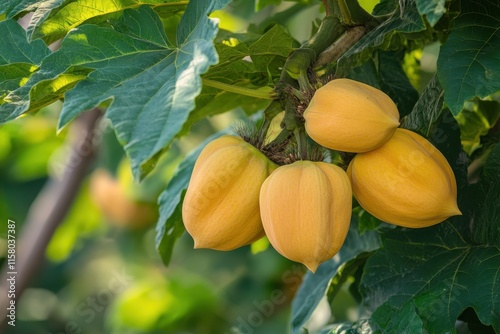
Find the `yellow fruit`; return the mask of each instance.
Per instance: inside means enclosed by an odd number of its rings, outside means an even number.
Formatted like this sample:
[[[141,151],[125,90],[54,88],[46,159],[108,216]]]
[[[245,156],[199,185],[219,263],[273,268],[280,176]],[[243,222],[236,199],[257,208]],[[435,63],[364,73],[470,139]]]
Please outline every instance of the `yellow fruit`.
[[[348,79],[335,79],[317,90],[304,113],[306,131],[311,138],[322,146],[339,151],[359,153],[370,151],[380,146],[389,140],[399,125],[399,115],[396,104],[384,92],[363,83]]]
[[[281,254],[288,259],[305,264],[314,273],[320,263],[333,257],[340,249],[346,237],[349,227],[351,214],[352,198],[351,187],[347,175],[340,167],[322,162],[298,161],[292,164],[279,167],[268,177],[262,186],[260,195],[261,215],[266,234],[273,247]]]
[[[219,250],[231,250],[249,244],[262,237],[264,233],[259,213],[259,194],[261,185],[276,165],[254,147],[239,137],[227,135],[214,140],[205,147],[196,161],[188,188],[183,202],[182,215],[186,229],[195,241],[195,248],[209,248]]]
[[[118,227],[129,229],[142,229],[151,226],[157,221],[158,215],[158,211],[156,205],[151,203],[146,203],[140,202],[128,196],[125,189],[119,181],[115,179],[105,169],[97,169],[92,175],[90,179],[90,195],[109,223]]]
[[[425,227],[436,224],[454,215],[462,215],[456,204],[457,190],[455,177],[451,168],[444,156],[428,141],[420,135],[405,129],[398,129],[393,136],[386,144],[375,150],[369,152],[356,155],[349,165],[348,174],[351,180],[354,195],[364,209],[381,220],[393,224],[406,227],[417,228]]]

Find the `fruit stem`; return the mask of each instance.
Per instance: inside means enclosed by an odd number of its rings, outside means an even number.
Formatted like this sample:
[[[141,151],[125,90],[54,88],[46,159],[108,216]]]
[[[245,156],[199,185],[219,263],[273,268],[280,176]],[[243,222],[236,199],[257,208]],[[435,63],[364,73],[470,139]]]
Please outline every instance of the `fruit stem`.
[[[266,145],[267,146],[276,146],[280,144],[289,139],[292,134],[293,133],[286,129],[283,129],[276,137],[275,139]]]
[[[308,148],[307,141],[307,136],[305,130],[303,126],[302,126],[295,128],[294,135],[295,135],[298,147],[298,152],[300,160],[309,160]]]
[[[291,81],[295,80],[299,80],[299,86],[301,90],[309,89],[310,85],[307,76],[307,71],[315,61],[317,56],[324,51],[330,46],[346,31],[345,27],[341,25],[340,21],[336,15],[329,15],[323,19],[317,33],[306,42],[302,46],[291,53],[286,62],[281,75],[281,81],[290,84]]]
[[[262,87],[265,89],[253,89],[232,85],[212,80],[203,78],[202,81],[203,85],[223,90],[227,92],[234,93],[251,97],[259,98],[264,99],[270,99],[272,100],[276,98],[276,95],[272,88],[266,87]]]

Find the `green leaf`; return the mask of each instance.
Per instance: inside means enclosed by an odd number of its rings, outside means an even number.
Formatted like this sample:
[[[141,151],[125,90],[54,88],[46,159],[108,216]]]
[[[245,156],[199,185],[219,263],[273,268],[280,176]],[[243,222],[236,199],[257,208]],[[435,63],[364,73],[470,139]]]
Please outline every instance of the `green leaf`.
[[[263,109],[269,104],[269,100],[261,99],[228,92],[210,87],[206,87],[204,86],[200,94],[196,99],[196,107],[190,114],[188,120],[184,123],[183,130],[178,135],[183,135],[187,134],[191,126],[195,123],[207,117],[233,110],[242,107],[247,114],[251,114]]]
[[[500,283],[498,279],[500,258],[500,250],[498,246],[473,245],[466,235],[457,228],[459,219],[453,219],[432,227],[421,229],[394,229],[382,234],[383,246],[370,257],[366,263],[360,287],[364,302],[369,308],[375,310],[371,320],[375,322],[387,333],[402,333],[396,329],[417,325],[422,321],[424,330],[431,333],[455,332],[455,322],[462,311],[468,307],[474,308],[483,324],[492,326],[498,332],[500,328]]]
[[[492,150],[488,157],[482,172],[482,182],[486,182],[486,184],[491,184],[495,182],[500,174],[500,144],[496,144],[492,149]]]
[[[32,12],[29,24],[26,30],[27,35],[30,40],[33,38],[34,31],[50,14],[64,3],[64,0],[47,0],[37,1],[28,0],[19,2],[15,7],[11,7],[7,13],[9,17],[13,17],[21,14],[27,12]]]
[[[82,69],[88,69],[93,72],[66,94],[59,125],[63,126],[80,113],[92,108],[113,97],[113,101],[106,114],[111,120],[118,138],[124,147],[131,160],[135,176],[150,171],[155,163],[147,164],[151,159],[155,158],[171,143],[186,121],[191,110],[195,107],[194,100],[201,90],[201,74],[219,60],[212,43],[217,30],[217,24],[207,16],[210,12],[224,5],[228,0],[211,2],[191,1],[178,27],[177,36],[178,47],[173,47],[167,39],[159,16],[146,5],[136,10],[126,10],[114,29],[92,25],[85,25],[71,31],[62,43],[61,49],[45,59],[40,70],[32,76],[26,85],[10,94],[18,103],[1,106],[7,116],[2,121],[16,117],[29,108],[29,91],[44,81],[54,80],[64,73],[71,74]]]
[[[3,46],[0,50],[0,125],[2,119],[9,115],[4,111],[10,99],[6,97],[9,93],[23,85],[28,79],[38,68],[43,59],[51,52],[41,40],[37,40],[30,43],[26,38],[26,31],[14,20],[11,19],[0,22],[0,35],[4,37],[2,41]]]
[[[271,29],[267,30],[265,34],[256,41],[252,43],[249,47],[249,54],[253,60],[256,56],[267,55],[287,57],[292,50],[293,50],[292,45],[293,47],[294,40],[284,28],[280,25],[274,25]]]
[[[160,195],[158,202],[160,206],[160,216],[156,230],[156,248],[160,255],[163,262],[166,266],[170,263],[174,247],[176,240],[184,234],[185,228],[182,219],[182,203],[185,194],[185,190],[178,194],[170,194],[167,190]],[[174,205],[175,201],[178,203]],[[172,188],[176,188],[173,185]]]
[[[0,14],[6,14],[6,18],[12,18],[19,14],[23,12],[28,12],[33,10],[41,4],[39,3],[49,2],[53,2],[53,0],[42,1],[38,0],[5,0],[0,3]]]
[[[32,64],[22,63],[15,63],[8,65],[0,65],[0,98],[1,99],[10,92],[20,87],[23,82],[27,81],[36,67]],[[2,103],[0,100],[0,104]]]
[[[26,37],[26,31],[14,20],[11,19],[0,22],[0,34],[2,37],[2,46],[0,49],[0,65],[9,65],[15,63],[27,63],[37,65],[39,65],[46,56],[50,54],[50,51],[47,47],[44,42],[40,40],[36,40],[29,43]]]
[[[239,41],[235,46],[226,45],[231,41],[227,39],[216,45],[220,58],[220,63],[209,70],[205,77],[214,80],[220,80],[226,83],[237,84],[246,83],[250,82],[254,86],[260,87],[274,84],[274,80],[278,78],[281,73],[280,68],[284,65],[286,58],[294,48],[295,41],[281,25],[275,25],[256,40],[249,40]],[[251,62],[248,61],[246,57],[251,57]],[[231,38],[231,36],[226,36],[226,38]]]
[[[464,102],[474,97],[485,97],[500,90],[500,46],[500,2],[493,0],[472,0],[463,2],[461,14],[457,18],[446,43],[441,46],[440,52],[437,64],[439,79],[445,92],[444,101],[456,117],[463,108]]]
[[[267,6],[270,5],[277,5],[281,4],[282,0],[256,0],[255,3],[255,10],[256,12],[261,10]]]
[[[327,299],[330,305],[334,305],[335,297],[342,288],[345,282],[349,279],[355,276],[357,271],[361,270],[369,257],[373,253],[369,252],[362,252],[352,259],[346,262],[340,266],[336,273],[333,277],[330,282],[327,293]]]
[[[278,6],[279,5],[284,1],[282,0],[255,0],[255,11],[257,12],[270,5]],[[315,4],[315,2],[311,0],[285,0],[288,2],[294,2],[298,3],[295,5],[300,5],[301,7],[312,4]],[[278,15],[282,12],[278,13],[276,14]],[[287,8],[290,9],[291,7]]]
[[[446,0],[417,0],[417,5],[418,11],[421,16],[425,16],[431,27],[433,27],[446,12],[446,8],[445,6]]]
[[[418,132],[427,137],[429,136],[432,126],[441,114],[443,107],[443,98],[444,94],[435,75],[425,88],[410,114],[406,117],[404,119],[402,123],[402,127]]]
[[[475,187],[474,198],[475,202],[474,211],[475,218],[473,222],[472,234],[474,241],[481,244],[495,245],[500,248],[500,209],[497,204],[500,203],[500,144],[497,143],[492,149],[483,168],[480,180]]]
[[[191,177],[195,162],[202,150],[208,143],[226,133],[220,132],[205,140],[202,144],[181,162],[176,172],[160,196],[158,200],[160,211],[160,215],[156,229],[156,246],[165,265],[169,264],[171,258],[174,245],[177,239],[183,234],[185,230],[182,219],[182,204],[183,198]]]
[[[375,312],[370,320],[372,327],[380,328],[383,329],[383,333],[389,334],[410,333],[423,333],[423,321],[419,316],[415,305],[411,300],[402,307],[396,307],[389,302],[384,304]],[[399,315],[397,317],[391,316],[395,314]]]
[[[481,193],[476,195],[481,202],[476,206],[476,216],[473,227],[473,237],[475,241],[481,244],[495,245],[500,248],[500,209],[497,204],[500,203],[500,172],[497,172],[497,178],[487,187],[482,184],[480,185]]]
[[[282,26],[275,25],[261,36],[250,38],[242,36],[246,40],[238,40],[238,43],[234,42],[239,36],[223,32],[224,38],[215,44],[219,57],[219,63],[210,68],[203,78],[233,86],[237,88],[246,88],[258,92],[262,90],[271,90],[270,86],[281,74],[280,68],[284,65],[287,55],[293,50],[294,40]],[[269,100],[234,93],[205,85],[196,100],[196,107],[191,113],[180,135],[187,133],[192,124],[206,117],[225,112],[240,107],[249,115],[263,109],[269,104]],[[252,61],[247,61],[245,57],[250,57]],[[262,95],[269,95],[267,92]]]
[[[466,152],[469,156],[483,145],[482,140],[483,137],[488,135],[491,128],[494,127],[500,117],[500,103],[496,101],[482,100],[477,99],[472,103],[467,103],[462,112],[457,116],[457,120],[460,126],[462,143]]]
[[[360,235],[357,230],[357,218],[354,214],[351,221],[350,229],[344,244],[337,255],[332,259],[321,264],[315,274],[307,272],[299,289],[296,294],[292,303],[292,333],[297,334],[301,333],[302,328],[309,319],[319,303],[326,293],[332,279],[338,272],[339,268],[345,263],[356,258],[359,254],[371,251],[378,248],[380,243],[378,235],[376,231],[370,231]]]
[[[359,221],[358,226],[358,232],[362,235],[367,232],[369,231],[376,230],[383,222],[375,217],[365,210],[360,206],[353,209],[353,214],[357,214],[358,220]]]
[[[412,109],[419,98],[418,93],[414,87],[411,84],[402,67],[404,53],[384,52],[382,51],[378,53],[379,57],[379,62],[378,67],[380,70],[380,75],[379,80],[381,89],[391,97],[397,106],[401,117],[407,115]]]
[[[363,37],[340,58],[338,67],[339,71],[338,76],[344,76],[352,68],[361,64],[370,59],[372,52],[375,48],[388,49],[391,44],[391,38],[399,36],[398,33],[407,33],[425,31],[426,27],[421,17],[418,13],[415,0],[403,0],[399,1],[400,5],[387,20],[382,23]],[[392,1],[390,3],[392,7],[396,3]],[[396,40],[396,46],[399,44]]]
[[[63,37],[72,29],[77,27],[85,23],[90,23],[97,24],[113,18],[117,18],[125,9],[135,9],[142,5],[150,5],[163,12],[167,9],[173,13],[185,10],[187,1],[175,0],[127,0],[105,1],[82,0],[66,1],[58,0],[60,1],[46,1],[38,5],[33,18],[28,29],[28,34],[33,38],[42,38],[50,43]]]

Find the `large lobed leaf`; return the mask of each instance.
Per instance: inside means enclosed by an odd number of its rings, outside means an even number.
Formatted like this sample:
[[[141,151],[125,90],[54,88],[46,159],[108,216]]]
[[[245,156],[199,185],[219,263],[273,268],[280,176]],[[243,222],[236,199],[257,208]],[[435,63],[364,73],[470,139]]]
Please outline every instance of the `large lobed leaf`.
[[[159,17],[153,10],[146,6],[125,10],[122,17],[114,23],[114,29],[92,25],[83,25],[71,31],[64,40],[60,50],[45,58],[39,71],[34,74],[26,84],[8,96],[13,103],[5,104],[0,107],[0,121],[4,122],[18,116],[30,108],[30,97],[39,85],[53,82],[63,75],[81,73],[83,69],[91,73],[66,94],[59,126],[64,126],[81,112],[92,108],[109,99],[113,99],[107,113],[113,124],[118,138],[130,157],[135,175],[146,174],[154,164],[146,164],[171,143],[186,121],[190,112],[195,107],[194,100],[201,90],[201,74],[219,60],[212,41],[217,31],[217,23],[206,16],[214,10],[223,7],[229,0],[207,2],[198,0],[190,2],[177,30],[177,47],[168,40]]]
[[[0,3],[0,14],[5,14],[7,18],[12,18],[21,13],[25,11],[29,11],[37,7],[41,3],[47,2],[48,1],[32,0],[5,0]],[[54,0],[47,0],[52,1]]]
[[[500,90],[500,2],[493,0],[471,0],[462,2],[462,12],[457,18],[446,43],[441,46],[437,65],[439,79],[445,92],[444,101],[455,116],[461,112],[465,101],[477,96],[484,97]]]
[[[2,37],[2,46],[0,49],[0,66],[2,66],[17,63],[27,63],[35,65],[39,65],[42,61],[50,52],[46,45],[40,39],[29,43],[26,38],[26,34],[23,28],[14,20],[6,20],[1,22],[0,23],[0,33]]]
[[[474,186],[474,217],[472,235],[474,241],[481,244],[500,246],[500,209],[498,205],[500,202],[500,144],[496,143],[492,148],[482,171],[480,181]]]
[[[367,260],[361,284],[361,290],[365,303],[376,310],[371,319],[387,333],[401,333],[397,328],[402,324],[420,323],[430,333],[454,332],[456,318],[467,308],[471,307],[476,311],[481,323],[492,326],[498,332],[500,328],[500,282],[498,278],[500,274],[500,245],[473,245],[465,235],[454,226],[457,220],[439,224],[435,227],[418,230],[400,230],[388,231],[382,236],[383,247]],[[414,319],[410,323],[407,318]]]
[[[50,51],[41,39],[30,42],[26,39],[26,32],[15,20],[9,19],[4,21],[0,22],[0,34],[3,38],[0,52],[0,120],[10,117],[9,109],[16,108],[17,101],[12,101],[10,98],[4,99],[10,92],[15,90],[25,83],[32,74],[38,70],[40,65],[44,58],[50,54]],[[62,93],[83,77],[80,73],[60,76],[49,85],[45,83],[41,85],[33,92],[31,104],[34,108],[40,108],[51,103],[62,95]]]
[[[27,31],[28,37],[31,39],[42,38],[49,43],[57,40],[63,37],[72,29],[85,23],[98,23],[103,22],[120,14],[123,10],[137,8],[142,5],[150,5],[163,14],[168,13],[177,13],[185,10],[187,1],[175,0],[107,0],[100,1],[88,0],[75,0],[71,1],[59,0],[24,0],[20,1],[7,1],[0,6],[0,14],[5,13],[8,18],[16,17],[24,13],[29,12],[33,12]]]

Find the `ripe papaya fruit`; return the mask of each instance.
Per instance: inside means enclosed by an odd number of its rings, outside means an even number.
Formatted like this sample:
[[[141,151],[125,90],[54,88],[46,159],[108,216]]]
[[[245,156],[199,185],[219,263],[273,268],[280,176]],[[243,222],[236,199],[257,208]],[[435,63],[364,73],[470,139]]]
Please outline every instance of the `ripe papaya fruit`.
[[[345,172],[340,167],[324,162],[298,161],[288,165],[278,167],[263,183],[260,194],[260,209],[262,220],[266,234],[270,242],[277,251],[288,259],[305,264],[314,273],[320,263],[329,259],[337,253],[344,242],[349,228],[352,202],[352,193],[349,180]]]
[[[311,138],[322,146],[339,151],[358,153],[370,151],[380,146],[389,140],[399,125],[399,115],[397,107],[390,97],[378,89],[357,81],[342,78],[332,80],[316,91],[304,113],[306,131]]]
[[[202,151],[195,164],[188,188],[185,195],[182,208],[182,216],[186,229],[195,241],[195,248],[207,248],[219,250],[231,250],[249,244],[262,237],[264,233],[259,212],[259,194],[261,185],[276,165],[256,148],[239,137],[226,135],[209,143]]]
[[[397,129],[392,138],[385,144],[379,148],[366,153],[357,154],[351,162],[347,172],[350,178],[354,195],[362,207],[374,216],[383,221],[396,225],[413,228],[427,227],[441,222],[449,217],[461,214],[456,202],[457,196],[457,187],[455,177],[451,168],[445,157],[428,140],[414,132],[404,129]]]

